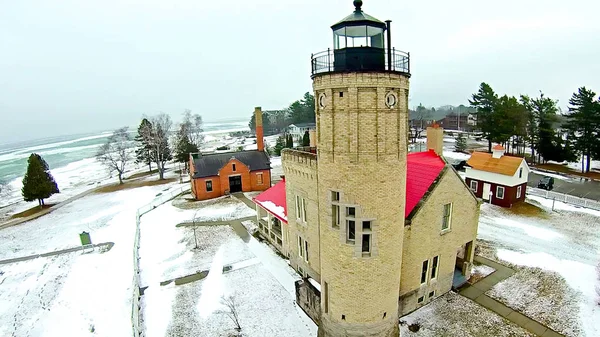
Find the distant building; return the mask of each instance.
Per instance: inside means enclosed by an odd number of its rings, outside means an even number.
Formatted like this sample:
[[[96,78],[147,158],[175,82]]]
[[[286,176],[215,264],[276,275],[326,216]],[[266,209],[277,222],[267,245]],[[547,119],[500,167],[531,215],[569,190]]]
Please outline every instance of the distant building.
[[[287,133],[293,136],[294,141],[300,142],[307,131],[314,130],[316,129],[316,124],[314,123],[301,123],[297,124],[290,124],[287,129]]]
[[[262,112],[260,108],[255,108],[257,150],[253,150],[212,154],[204,154],[198,153],[190,154],[190,166],[191,188],[192,193],[197,200],[204,200],[218,197],[230,193],[238,192],[261,191],[267,190],[271,184],[271,175],[270,158],[264,150],[264,143],[262,121]]]
[[[454,130],[469,131],[472,129],[472,125],[469,124],[469,114],[465,113],[466,114],[459,114],[452,112],[448,114],[438,123],[445,129],[450,130]]]
[[[493,204],[504,207],[510,207],[514,204],[525,200],[528,177],[530,170],[524,158],[504,155],[504,148],[500,145],[493,146],[493,153],[474,152],[466,163],[471,167],[466,167],[466,183],[474,193],[478,197]]]

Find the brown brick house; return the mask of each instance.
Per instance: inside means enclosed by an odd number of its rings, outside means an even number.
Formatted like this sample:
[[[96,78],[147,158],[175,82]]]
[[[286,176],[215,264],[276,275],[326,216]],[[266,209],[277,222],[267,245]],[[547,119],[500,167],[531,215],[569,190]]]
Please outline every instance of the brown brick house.
[[[190,166],[191,188],[192,193],[197,200],[204,200],[219,197],[228,193],[258,191],[267,190],[271,185],[271,175],[270,158],[264,150],[264,145],[262,125],[262,113],[260,108],[255,108],[257,143],[257,150],[208,154],[190,154]]]
[[[504,154],[505,149],[500,145],[495,145],[492,153],[474,152],[466,163],[471,167],[466,167],[466,183],[474,193],[478,197],[493,204],[504,207],[510,207],[514,204],[525,200],[528,177],[530,170],[524,158],[518,157],[508,156]]]

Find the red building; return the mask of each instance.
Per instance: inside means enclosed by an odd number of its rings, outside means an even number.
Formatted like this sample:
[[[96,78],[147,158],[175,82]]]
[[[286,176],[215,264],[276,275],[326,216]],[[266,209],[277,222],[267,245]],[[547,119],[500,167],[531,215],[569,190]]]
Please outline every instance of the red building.
[[[493,149],[492,153],[474,152],[471,157],[467,162],[470,167],[466,167],[466,183],[474,193],[478,197],[493,204],[504,207],[510,207],[514,204],[525,200],[528,177],[530,170],[524,158],[504,155],[504,148],[500,145],[495,145]]]
[[[190,166],[191,188],[192,193],[197,200],[204,200],[219,197],[228,193],[258,191],[267,190],[271,185],[271,175],[270,158],[264,150],[264,145],[262,119],[262,113],[260,108],[255,108],[257,150],[208,154],[190,154]]]

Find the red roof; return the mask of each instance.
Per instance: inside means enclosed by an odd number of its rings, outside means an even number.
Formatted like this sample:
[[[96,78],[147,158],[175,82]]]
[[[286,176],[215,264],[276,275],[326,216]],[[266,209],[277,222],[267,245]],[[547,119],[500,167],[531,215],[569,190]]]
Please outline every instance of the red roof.
[[[496,145],[491,149],[496,150],[505,150],[503,146],[498,144],[499,145]]]
[[[405,219],[409,215],[423,197],[444,167],[446,163],[433,151],[431,150],[427,152],[421,152],[409,153],[407,156],[407,169]]]
[[[439,175],[446,164],[433,150],[426,152],[418,152],[407,154],[407,170],[406,195],[405,218],[411,213]],[[264,192],[253,198],[254,202],[259,204],[269,212],[287,224],[287,215],[285,185],[285,180],[278,183]],[[278,207],[283,207],[284,217],[281,216],[281,209]]]
[[[272,214],[277,218],[283,222],[287,223],[287,210],[286,199],[285,180],[283,180],[273,186],[260,194],[253,198],[253,201],[258,204]]]

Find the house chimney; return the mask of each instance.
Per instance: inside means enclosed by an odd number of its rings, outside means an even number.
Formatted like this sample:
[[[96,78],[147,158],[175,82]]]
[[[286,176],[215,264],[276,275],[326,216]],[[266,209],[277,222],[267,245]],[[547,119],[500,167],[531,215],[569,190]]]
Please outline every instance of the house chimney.
[[[261,107],[255,107],[254,115],[255,119],[255,129],[257,141],[257,150],[260,151],[264,151],[264,136],[263,129],[262,116],[262,112]]]
[[[432,150],[439,156],[443,156],[443,129],[435,122],[432,126],[428,127],[426,131],[427,143],[427,149]]]
[[[502,157],[504,155],[505,151],[504,147],[500,145],[497,145],[492,148],[492,158],[494,158],[498,159]]]
[[[309,145],[311,148],[315,148],[316,146],[316,130],[314,129],[310,129],[309,132],[309,137],[310,141]]]

